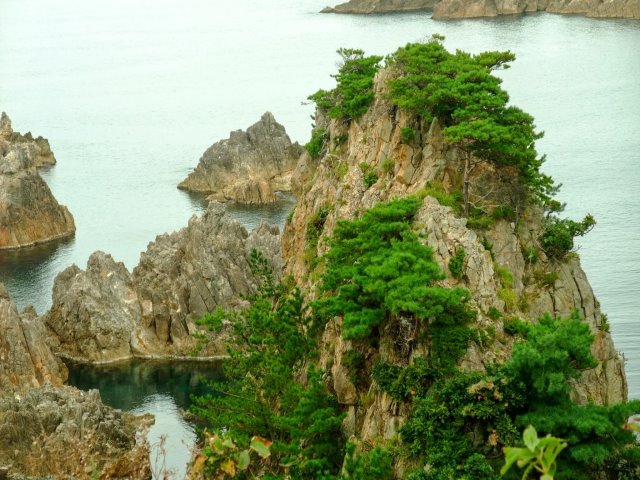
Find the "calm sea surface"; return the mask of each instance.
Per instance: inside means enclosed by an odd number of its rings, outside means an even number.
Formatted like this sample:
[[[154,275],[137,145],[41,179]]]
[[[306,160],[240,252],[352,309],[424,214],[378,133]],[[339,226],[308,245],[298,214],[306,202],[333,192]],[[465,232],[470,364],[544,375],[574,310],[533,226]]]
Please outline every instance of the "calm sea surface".
[[[294,139],[305,143],[309,139],[312,107],[301,103],[319,87],[331,88],[337,47],[360,47],[370,53],[387,54],[406,42],[424,39],[437,32],[447,36],[446,46],[477,52],[489,49],[511,49],[518,57],[513,67],[501,74],[514,103],[534,115],[545,136],[538,149],[548,155],[546,170],[564,185],[560,198],[568,203],[567,214],[578,217],[590,212],[599,220],[596,229],[581,241],[580,254],[592,285],[610,320],[617,348],[625,353],[631,396],[640,397],[640,53],[640,22],[590,19],[543,14],[498,19],[440,22],[432,21],[428,13],[363,17],[316,14],[330,0],[236,0],[230,3],[207,0],[113,0],[102,6],[83,0],[0,0],[0,109],[11,115],[15,130],[47,136],[60,163],[42,173],[59,201],[67,205],[75,217],[78,230],[74,240],[0,256],[0,278],[20,307],[33,303],[41,314],[49,305],[54,275],[74,262],[82,267],[93,250],[105,250],[132,269],[148,242],[160,233],[180,228],[204,207],[198,199],[175,189],[211,143],[228,136],[229,131],[249,126],[270,109]],[[235,210],[249,228],[263,217],[282,222],[290,205],[285,200],[281,209],[255,212]],[[140,390],[141,402],[155,398]]]

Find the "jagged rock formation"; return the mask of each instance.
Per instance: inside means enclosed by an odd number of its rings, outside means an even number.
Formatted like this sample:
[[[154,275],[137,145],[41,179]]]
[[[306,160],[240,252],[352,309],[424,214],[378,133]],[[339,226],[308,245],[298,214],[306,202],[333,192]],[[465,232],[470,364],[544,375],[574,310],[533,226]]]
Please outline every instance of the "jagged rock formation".
[[[57,202],[47,185],[37,173],[37,168],[42,165],[56,163],[47,141],[39,137],[34,141],[30,134],[23,136],[12,131],[11,123],[4,112],[0,120],[0,249],[16,248],[49,241],[73,235],[75,231],[74,219],[68,209]]]
[[[619,18],[640,19],[640,0],[495,0],[442,0],[433,7],[433,19],[453,19],[483,17],[494,17],[500,15],[509,15],[529,12],[544,11],[552,13],[569,14],[582,14],[590,17],[605,18]]]
[[[277,123],[271,112],[266,112],[257,123],[248,128],[246,132],[239,130],[232,132],[229,138],[215,143],[205,151],[196,168],[186,179],[179,184],[179,188],[207,194],[211,200],[224,201],[235,201],[247,204],[262,204],[276,201],[275,191],[290,191],[290,176],[303,149],[298,143],[292,144],[283,126]]]
[[[10,301],[9,296],[4,286],[0,283],[0,389],[28,386],[35,387],[50,383],[54,385],[62,385],[66,379],[67,373],[66,367],[53,355],[45,342],[46,338],[46,330],[43,323],[37,318],[33,309],[28,309],[20,315],[15,305]]]
[[[31,307],[20,314],[9,298],[5,288],[0,283],[0,465],[11,465],[10,474],[63,477],[90,478],[93,472],[100,474],[100,478],[121,478],[144,479],[150,476],[148,447],[144,433],[150,422],[150,418],[138,418],[104,406],[97,391],[86,393],[74,388],[61,386],[67,377],[67,369],[53,354],[46,343],[46,329]]]
[[[4,144],[20,145],[30,150],[36,167],[56,165],[56,160],[50,146],[49,141],[41,136],[39,136],[34,139],[30,131],[23,135],[13,131],[11,121],[8,115],[4,111],[0,115],[0,145]]]
[[[361,14],[370,14],[427,10],[432,10],[438,0],[350,0],[334,7],[326,7],[320,13],[338,13]]]
[[[434,258],[447,273],[449,261],[458,249],[464,248],[465,256],[461,279],[449,275],[440,285],[466,287],[472,295],[471,305],[478,311],[477,327],[493,333],[489,342],[472,342],[462,362],[464,369],[483,369],[486,363],[508,359],[513,339],[504,333],[503,319],[515,316],[535,321],[544,312],[566,316],[576,308],[581,312],[596,338],[592,351],[599,363],[597,368],[587,371],[574,387],[573,397],[579,402],[616,403],[626,399],[627,389],[623,363],[603,322],[597,301],[576,256],[559,263],[547,259],[537,243],[542,229],[542,213],[532,207],[526,211],[517,226],[505,220],[497,220],[485,230],[473,230],[467,226],[467,221],[428,195],[424,188],[428,183],[440,185],[446,191],[461,188],[463,175],[462,153],[445,142],[438,121],[427,123],[389,105],[386,84],[391,72],[383,70],[375,77],[376,99],[366,114],[348,124],[316,114],[316,123],[330,134],[324,155],[314,161],[307,154],[301,158],[292,183],[297,199],[296,209],[283,234],[285,274],[290,274],[314,296],[315,276],[307,259],[324,253],[338,219],[351,219],[379,202],[422,192],[424,199],[414,223],[418,235],[434,251]],[[360,393],[349,377],[345,355],[352,343],[341,338],[341,321],[337,319],[327,324],[321,347],[320,365],[329,373],[328,383],[348,414],[343,426],[346,433],[367,441],[380,437],[391,438],[406,420],[409,407],[392,399],[389,395],[376,388],[368,390],[366,402],[362,402]],[[364,352],[364,358],[403,363],[410,359],[428,354],[428,345],[420,343],[420,332],[403,332],[381,331],[379,348]],[[317,214],[321,209],[328,213],[315,242],[319,246],[309,253],[311,231],[317,232]],[[478,173],[470,183],[479,185],[498,177],[491,167]],[[530,248],[537,248],[540,257],[536,263],[526,262],[523,252]],[[415,130],[415,139],[402,141],[401,130],[404,126]],[[398,345],[404,341],[409,350],[403,359],[397,358]],[[367,187],[364,171],[375,172],[377,180]],[[499,273],[507,269],[512,280],[506,281]],[[502,315],[500,319],[490,314],[494,309]],[[473,191],[478,197],[486,192]],[[315,229],[307,228],[313,220]]]
[[[56,353],[86,362],[109,362],[139,356],[183,356],[191,353],[197,343],[192,334],[196,329],[193,321],[218,306],[231,307],[241,304],[241,298],[255,291],[257,280],[251,272],[250,257],[252,249],[260,250],[278,273],[282,268],[279,229],[262,224],[250,234],[237,222],[226,216],[223,205],[212,202],[203,217],[192,217],[188,226],[177,232],[158,236],[141,256],[140,264],[130,273],[122,263],[116,262],[107,254],[100,252],[92,254],[84,271],[73,265],[56,277],[53,292],[53,306],[44,316]],[[223,355],[225,334],[223,330],[200,352],[201,356]]]

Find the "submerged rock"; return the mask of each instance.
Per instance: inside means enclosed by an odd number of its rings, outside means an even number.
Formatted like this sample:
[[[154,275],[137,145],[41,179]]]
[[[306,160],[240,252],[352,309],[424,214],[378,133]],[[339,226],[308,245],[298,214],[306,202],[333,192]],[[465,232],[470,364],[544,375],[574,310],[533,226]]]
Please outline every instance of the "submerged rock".
[[[278,123],[270,112],[266,112],[257,123],[248,128],[246,132],[241,130],[231,132],[230,137],[214,144],[205,151],[194,171],[178,185],[181,189],[208,194],[210,199],[220,201],[235,201],[247,204],[263,204],[277,201],[275,191],[290,191],[290,176],[303,149],[298,143],[292,143],[283,126]]]
[[[333,7],[326,7],[320,13],[341,13],[364,14],[388,13],[395,12],[401,12],[423,10],[429,10],[433,8],[437,0],[351,0]]]
[[[277,274],[282,270],[279,229],[262,225],[249,234],[239,223],[226,215],[223,205],[213,202],[202,217],[192,217],[187,227],[175,232],[158,236],[141,256],[138,266],[130,273],[122,263],[115,262],[110,255],[100,252],[92,254],[84,271],[74,265],[59,274],[54,283],[52,308],[44,316],[56,353],[81,361],[95,363],[115,361],[135,356],[152,357],[184,356],[193,353],[198,342],[193,335],[197,328],[193,321],[219,306],[227,308],[241,305],[243,297],[256,291],[258,281],[251,269],[250,258],[253,249],[263,253]],[[225,328],[215,334],[207,347],[198,353],[202,356],[215,356],[227,353],[224,346]]]
[[[0,120],[0,250],[28,246],[70,236],[75,232],[75,221],[68,209],[58,203],[47,185],[37,172],[37,168],[43,165],[56,163],[47,141],[39,137],[34,141],[30,134],[23,136],[12,131],[11,123],[4,112]]]

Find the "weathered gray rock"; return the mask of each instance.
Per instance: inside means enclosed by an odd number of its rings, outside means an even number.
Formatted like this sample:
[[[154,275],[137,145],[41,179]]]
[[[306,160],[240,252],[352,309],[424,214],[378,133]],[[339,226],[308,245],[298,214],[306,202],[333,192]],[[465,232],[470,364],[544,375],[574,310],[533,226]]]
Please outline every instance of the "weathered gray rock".
[[[23,135],[18,132],[13,132],[11,120],[5,112],[0,113],[0,151],[7,147],[8,144],[25,146],[33,151],[33,159],[36,167],[56,165],[56,160],[50,146],[49,141],[41,136],[39,136],[34,139],[30,131]]]
[[[148,444],[146,440],[146,431],[152,420],[148,417],[138,417],[115,410],[102,404],[98,391],[83,392],[74,388],[46,386],[25,391],[3,390],[0,394],[0,465],[11,465],[9,475],[55,478],[110,478],[151,479]]]
[[[37,168],[51,159],[55,162],[46,141],[40,138],[33,141],[29,133],[24,137],[11,131],[11,122],[3,112],[0,122],[0,249],[16,248],[45,242],[73,235],[75,231],[74,220],[67,208],[59,204],[44,181],[37,173]]]
[[[249,234],[239,223],[226,215],[223,205],[212,201],[203,217],[192,217],[187,227],[175,232],[158,236],[141,256],[140,262],[130,274],[124,266],[102,252],[96,252],[90,258],[85,272],[74,265],[68,268],[55,278],[52,307],[44,316],[55,352],[85,362],[110,362],[135,356],[163,357],[182,356],[192,353],[197,343],[192,334],[198,329],[193,322],[218,306],[226,308],[240,305],[243,297],[256,291],[258,280],[251,271],[250,259],[253,248],[263,253],[278,276],[283,264],[278,229],[262,225]],[[225,331],[214,334],[207,347],[198,353],[202,356],[225,355]]]
[[[111,256],[101,252],[95,252],[89,258],[85,272],[74,265],[66,269],[56,277],[52,293],[53,305],[44,318],[54,340],[53,346],[57,352],[74,359],[98,363],[131,358],[131,338],[136,326],[140,323],[141,311],[137,293],[132,282],[131,275],[122,262],[115,262]]]
[[[438,0],[350,0],[334,7],[326,7],[321,13],[339,13],[362,14],[369,14],[426,10],[432,9]]]
[[[599,0],[441,0],[433,8],[433,19],[453,19],[483,17],[494,17],[500,15],[508,15],[539,11],[564,14],[581,14],[592,17],[605,18],[619,18],[640,19],[640,0],[609,0],[605,1]]]
[[[303,149],[298,143],[292,144],[283,126],[278,124],[271,113],[267,111],[260,120],[245,131],[239,130],[232,132],[228,139],[217,142],[205,151],[196,168],[186,179],[179,184],[179,188],[202,193],[208,194],[210,199],[220,201],[235,201],[248,204],[260,204],[273,202],[277,199],[275,191],[290,191],[290,176]]]
[[[46,338],[46,330],[41,321],[37,318],[33,309],[27,309],[21,316],[18,312],[16,305],[12,303],[4,286],[0,283],[0,389],[9,388],[37,387],[49,383],[56,385],[60,385],[66,380],[67,374],[66,368],[51,352],[45,342]]]

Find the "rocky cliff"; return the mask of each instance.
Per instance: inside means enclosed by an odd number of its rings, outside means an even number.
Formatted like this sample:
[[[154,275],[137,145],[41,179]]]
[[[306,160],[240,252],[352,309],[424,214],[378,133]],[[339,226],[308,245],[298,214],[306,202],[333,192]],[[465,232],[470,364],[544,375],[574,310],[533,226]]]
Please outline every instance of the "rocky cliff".
[[[196,168],[186,179],[179,184],[179,188],[207,194],[211,200],[224,201],[235,201],[247,204],[261,204],[274,202],[277,198],[275,191],[290,191],[290,176],[303,149],[298,143],[292,144],[283,126],[278,123],[269,111],[262,116],[260,120],[245,131],[239,130],[232,132],[229,138],[215,143],[205,151]]]
[[[242,303],[242,297],[254,292],[257,284],[250,265],[251,251],[256,249],[268,257],[275,271],[282,270],[279,230],[263,224],[250,234],[237,222],[226,216],[223,205],[212,202],[203,217],[192,217],[188,226],[177,232],[158,236],[141,256],[140,262],[131,274],[123,264],[102,252],[95,252],[88,260],[86,271],[72,265],[56,277],[53,292],[53,305],[44,317],[56,353],[85,362],[110,362],[138,356],[163,357],[191,355],[198,342],[192,335],[197,329],[193,321],[218,307],[233,307]],[[200,356],[224,355],[224,325],[205,349],[198,352]]]
[[[29,133],[23,136],[12,131],[10,119],[3,112],[0,122],[0,249],[16,248],[45,242],[73,235],[75,231],[74,219],[67,208],[59,204],[44,181],[37,173],[37,168],[43,165],[55,163],[48,142],[40,137],[34,141]]]
[[[449,276],[440,285],[467,288],[471,295],[471,304],[478,312],[477,327],[490,333],[484,340],[472,341],[462,362],[464,368],[481,370],[487,362],[500,361],[509,356],[513,340],[505,334],[504,319],[516,317],[533,321],[545,312],[564,316],[576,309],[583,315],[596,339],[592,350],[599,363],[597,368],[587,371],[575,385],[573,395],[579,402],[614,403],[626,400],[626,382],[622,359],[615,349],[597,302],[576,255],[561,262],[549,260],[538,248],[537,240],[542,228],[541,211],[529,208],[517,224],[500,219],[474,229],[450,207],[441,205],[433,196],[435,190],[445,193],[461,188],[463,163],[460,151],[444,141],[438,121],[425,122],[393,107],[386,99],[388,71],[380,71],[375,79],[376,99],[365,115],[347,124],[316,115],[317,126],[330,132],[323,154],[315,162],[307,155],[302,157],[293,177],[293,188],[297,198],[296,209],[283,234],[285,273],[290,274],[314,296],[315,282],[323,266],[310,260],[324,253],[337,221],[341,219],[352,219],[379,202],[416,193],[424,200],[413,225],[417,234],[432,250],[443,271],[448,272],[449,261],[461,248],[465,253],[460,278]],[[349,412],[344,424],[345,433],[362,439],[391,438],[407,419],[408,407],[367,383],[365,387],[355,385],[350,377],[345,354],[351,347],[351,342],[342,339],[340,318],[328,323],[324,333],[320,363],[330,375],[328,381],[338,400]],[[364,356],[394,363],[398,331],[382,331],[378,348],[369,348]],[[421,332],[414,332],[407,356],[413,358],[428,355],[428,346],[418,341]],[[492,191],[490,183],[496,172],[484,171],[471,183],[486,186],[489,192],[476,190],[472,195],[485,196]],[[402,128],[411,128],[416,134],[412,139],[403,138]],[[532,249],[539,252],[535,262],[524,254]]]
[[[32,156],[36,167],[56,165],[56,160],[50,146],[49,141],[41,136],[34,138],[30,131],[23,135],[13,131],[11,120],[5,112],[0,113],[0,143],[16,145],[20,145],[32,151]]]
[[[582,14],[590,17],[605,18],[619,18],[640,19],[640,0],[503,0],[442,0],[433,7],[433,19],[453,19],[483,17],[494,17],[500,15],[509,15],[529,12],[544,11],[552,13],[569,14]]]
[[[143,435],[151,420],[127,415],[103,405],[97,391],[86,393],[74,388],[61,386],[67,377],[67,369],[53,354],[46,343],[46,328],[32,309],[27,309],[20,315],[0,283],[0,466],[11,465],[10,474],[34,476],[88,478],[98,474],[102,478],[123,478],[142,479],[150,477],[148,446]]]
[[[562,14],[580,14],[596,18],[619,18],[640,19],[640,0],[406,0],[351,0],[345,3],[323,9],[321,13],[338,13],[365,14],[388,13],[432,9],[434,19],[453,19],[487,17],[494,17],[500,15],[509,15],[543,11]]]
[[[322,13],[338,13],[361,14],[372,14],[396,12],[416,11],[421,10],[431,10],[438,0],[348,0],[350,1],[331,7],[327,7],[322,10]]]

